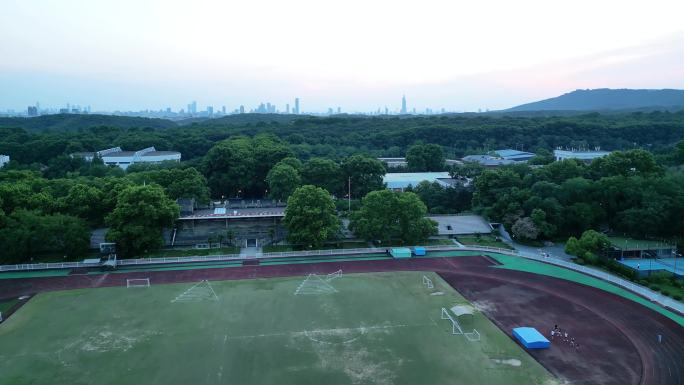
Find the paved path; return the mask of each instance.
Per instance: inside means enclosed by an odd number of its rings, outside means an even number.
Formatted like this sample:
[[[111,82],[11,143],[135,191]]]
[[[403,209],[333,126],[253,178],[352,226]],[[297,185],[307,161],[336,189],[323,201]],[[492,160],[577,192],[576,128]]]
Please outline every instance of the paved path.
[[[550,246],[536,247],[523,245],[514,241],[510,235],[501,224],[499,229],[504,242],[510,245],[524,255],[537,257],[546,252],[550,257],[552,257],[569,261],[574,257],[564,252],[565,243],[560,243]]]

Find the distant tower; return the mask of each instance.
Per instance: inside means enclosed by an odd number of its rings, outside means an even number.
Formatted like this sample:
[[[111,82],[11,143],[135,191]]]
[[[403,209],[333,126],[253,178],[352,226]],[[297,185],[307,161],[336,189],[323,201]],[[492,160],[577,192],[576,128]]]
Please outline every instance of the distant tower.
[[[239,109],[239,113],[242,114],[246,113],[245,112],[245,108],[244,105],[240,105]]]
[[[299,114],[300,112],[300,102],[299,98],[295,98],[295,103],[293,111],[294,114]]]
[[[402,105],[400,113],[403,114],[407,114],[407,110],[405,94],[404,96],[403,94],[402,99]]]
[[[286,103],[286,108],[285,113],[288,114],[290,113],[290,107],[289,102],[287,105]]]

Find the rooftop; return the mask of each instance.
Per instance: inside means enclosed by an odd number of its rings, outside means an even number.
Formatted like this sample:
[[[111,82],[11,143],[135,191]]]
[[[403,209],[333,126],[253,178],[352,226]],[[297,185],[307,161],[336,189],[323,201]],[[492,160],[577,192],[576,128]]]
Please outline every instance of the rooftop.
[[[440,180],[445,179],[452,179],[448,172],[417,172],[415,173],[389,173],[385,174],[383,181],[389,189],[405,188],[410,185],[414,187],[423,181],[432,182],[439,182],[443,185],[448,184]]]
[[[479,234],[488,234],[492,232],[492,228],[489,224],[483,217],[475,215],[435,215],[427,217],[438,223],[438,235],[456,235]]]

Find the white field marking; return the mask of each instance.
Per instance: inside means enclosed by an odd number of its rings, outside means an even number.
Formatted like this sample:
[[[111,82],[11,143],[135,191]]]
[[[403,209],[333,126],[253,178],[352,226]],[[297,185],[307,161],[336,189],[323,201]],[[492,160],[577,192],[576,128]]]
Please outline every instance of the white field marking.
[[[304,336],[308,337],[309,334],[320,333],[339,333],[360,332],[364,334],[370,331],[399,328],[435,326],[434,320],[432,323],[412,324],[384,325],[369,326],[365,327],[349,328],[316,329],[312,330],[271,333],[236,336],[228,336],[227,338],[232,340],[235,339],[242,339],[263,338],[285,336]]]
[[[508,365],[517,367],[521,366],[522,362],[521,361],[517,359],[512,358],[510,359],[490,359],[494,362],[500,364]]]
[[[208,300],[217,301],[218,297],[212,287],[208,280],[202,280],[185,291],[172,300],[171,299],[171,303],[180,302],[192,302],[197,301]],[[203,290],[198,293],[193,292],[194,289]],[[201,284],[205,284],[205,286],[198,288]],[[210,291],[210,294],[207,290],[207,287]]]
[[[303,295],[336,293],[337,291],[334,287],[329,284],[326,280],[324,280],[318,275],[314,273],[310,273],[300,284],[294,293],[294,295]]]

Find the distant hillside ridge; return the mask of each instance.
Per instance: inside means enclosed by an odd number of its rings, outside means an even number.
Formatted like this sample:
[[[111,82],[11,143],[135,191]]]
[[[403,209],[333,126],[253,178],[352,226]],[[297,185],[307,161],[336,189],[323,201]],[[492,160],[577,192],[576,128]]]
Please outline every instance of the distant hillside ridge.
[[[0,127],[22,128],[30,132],[56,131],[63,132],[76,131],[93,127],[98,127],[102,126],[126,129],[131,128],[147,128],[160,129],[176,127],[178,125],[170,120],[162,119],[107,115],[89,114],[55,114],[29,118],[15,117],[0,118]]]
[[[578,90],[552,98],[520,105],[504,111],[508,112],[531,111],[596,111],[642,109],[678,110],[684,108],[684,90],[668,89],[594,89],[592,90]]]

